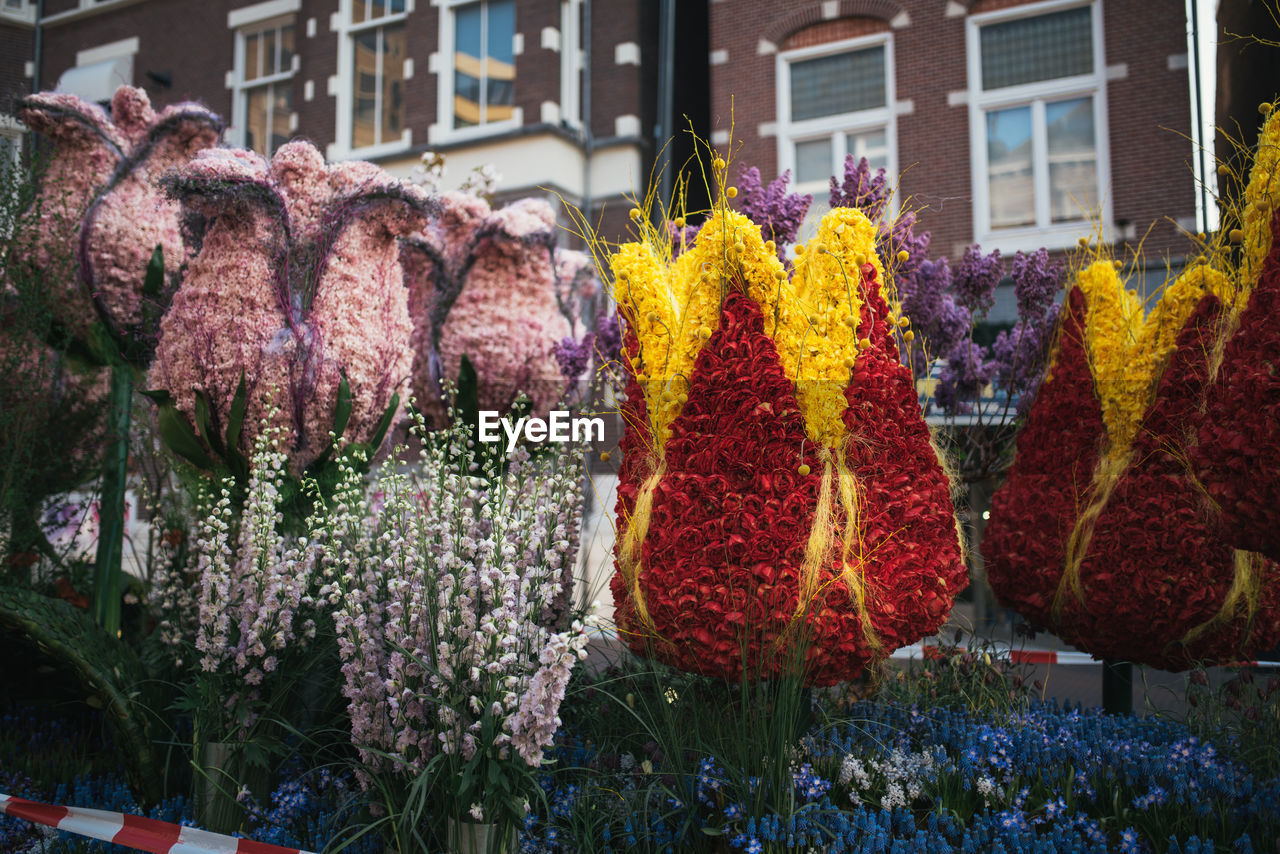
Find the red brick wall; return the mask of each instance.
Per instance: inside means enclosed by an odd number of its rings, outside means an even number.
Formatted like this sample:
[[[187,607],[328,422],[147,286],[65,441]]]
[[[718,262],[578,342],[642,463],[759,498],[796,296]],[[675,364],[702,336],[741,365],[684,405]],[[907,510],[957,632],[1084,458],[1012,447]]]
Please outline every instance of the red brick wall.
[[[225,117],[229,115],[231,104],[230,91],[225,88],[225,73],[233,64],[233,32],[227,28],[225,3],[210,2],[192,3],[185,0],[151,0],[110,11],[48,26],[44,29],[43,81],[45,88],[52,89],[63,72],[75,66],[77,51],[136,36],[140,39],[133,66],[133,84],[145,89],[156,108],[184,100],[199,100]],[[172,73],[172,87],[164,89],[149,80],[144,73],[148,71]],[[174,21],[181,21],[182,32],[193,34],[191,38],[174,38]]]
[[[33,28],[8,23],[0,17],[0,115],[13,115],[13,106],[14,102],[30,93],[31,80],[25,76],[25,63],[33,59]]]
[[[713,129],[728,130],[733,103],[734,137],[742,143],[733,156],[738,164],[758,166],[766,180],[777,175],[777,139],[758,135],[759,124],[776,121],[775,55],[757,53],[762,36],[781,49],[816,44],[882,29],[901,12],[908,12],[910,24],[893,31],[897,101],[911,101],[912,112],[898,116],[897,141],[901,196],[920,211],[921,226],[932,233],[932,254],[956,256],[973,239],[968,106],[948,106],[948,93],[966,91],[965,17],[946,17],[944,3],[931,0],[842,0],[837,20],[821,20],[822,5],[814,0],[723,0],[711,3],[711,50],[728,52],[728,63],[711,66]],[[1191,177],[1190,111],[1186,69],[1169,71],[1168,56],[1186,53],[1183,6],[1178,0],[1102,0],[1106,64],[1127,64],[1127,77],[1107,83],[1111,168],[1110,194],[1115,220],[1132,222],[1140,238],[1151,224],[1156,225],[1143,247],[1149,257],[1185,251],[1175,227],[1166,220],[1194,215],[1194,189]],[[1027,0],[983,0],[969,5],[974,13],[1019,5]]]

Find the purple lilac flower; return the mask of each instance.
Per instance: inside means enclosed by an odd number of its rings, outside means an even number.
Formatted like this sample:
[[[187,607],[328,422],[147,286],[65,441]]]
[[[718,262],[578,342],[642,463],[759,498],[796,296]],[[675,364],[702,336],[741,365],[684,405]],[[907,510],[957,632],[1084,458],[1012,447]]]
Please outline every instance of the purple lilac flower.
[[[885,168],[876,169],[873,176],[870,162],[864,157],[856,161],[853,155],[847,155],[844,164],[843,180],[839,183],[834,175],[830,180],[830,204],[831,208],[850,207],[861,209],[873,223],[880,219],[889,201],[889,189]]]
[[[952,350],[968,333],[970,325],[970,314],[964,307],[957,305],[950,292],[952,278],[947,259],[921,261],[913,275],[897,279],[903,313],[909,317],[916,332],[916,339],[913,343],[912,364],[918,377],[927,373],[929,361]]]
[[[934,397],[936,404],[948,413],[966,412],[968,408],[968,401],[979,398],[984,388],[995,377],[997,365],[986,357],[986,350],[968,339],[958,343],[953,349],[940,373]]]
[[[1004,266],[998,249],[987,255],[983,254],[980,247],[975,245],[967,249],[952,279],[953,289],[959,302],[967,308],[975,315],[985,314],[994,303],[994,293],[996,287],[1004,276]]]
[[[668,220],[666,224],[668,235],[671,241],[671,256],[673,260],[681,254],[688,248],[693,246],[702,224],[689,224],[682,227],[677,225],[675,221]]]
[[[1050,303],[1039,319],[1021,317],[1011,330],[1000,332],[990,348],[996,368],[996,382],[999,387],[1018,397],[1018,410],[1021,415],[1028,409],[1042,380],[1059,311],[1059,305]]]
[[[1061,280],[1061,266],[1051,262],[1047,249],[1042,248],[1031,254],[1017,253],[1012,264],[1012,274],[1019,316],[1025,319],[1042,319],[1047,309],[1052,305]]]
[[[741,170],[738,181],[738,187],[741,193],[740,211],[760,227],[764,240],[774,240],[780,259],[785,256],[784,247],[794,242],[813,199],[812,195],[786,192],[791,178],[790,170],[786,170],[766,187],[762,186],[759,170],[755,167],[748,167]]]
[[[587,369],[590,363],[595,337],[595,333],[588,333],[579,341],[567,336],[553,346],[553,354],[562,375],[571,383],[576,382]]]
[[[608,313],[600,317],[597,322],[594,343],[596,352],[604,363],[611,363],[621,359],[622,343],[622,337],[619,322],[615,313]]]

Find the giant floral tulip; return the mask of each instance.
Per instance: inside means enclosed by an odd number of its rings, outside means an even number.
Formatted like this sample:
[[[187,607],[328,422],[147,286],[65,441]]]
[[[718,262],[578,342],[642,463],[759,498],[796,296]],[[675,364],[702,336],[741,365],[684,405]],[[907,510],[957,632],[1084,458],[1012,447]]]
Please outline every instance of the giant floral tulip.
[[[1201,661],[1236,661],[1280,638],[1280,576],[1275,565],[1252,553],[1238,551],[1222,538],[1216,510],[1189,474],[1211,355],[1224,307],[1239,296],[1228,276],[1204,263],[1194,265],[1168,286],[1149,316],[1135,293],[1125,289],[1114,263],[1098,260],[1081,271],[1069,296],[1051,366],[1018,440],[1016,460],[1003,487],[995,495],[983,543],[990,583],[1001,601],[1094,656],[1180,670]]]
[[[34,262],[43,269],[69,247],[78,247],[78,276],[63,276],[54,283],[59,320],[74,334],[84,339],[92,322],[101,320],[117,342],[140,348],[140,361],[148,359],[160,316],[176,288],[187,256],[181,229],[180,206],[165,198],[157,182],[166,171],[184,163],[198,152],[216,145],[223,126],[218,116],[198,104],[180,103],[155,113],[144,90],[127,86],[119,88],[113,97],[110,118],[100,107],[72,95],[42,92],[23,100],[18,115],[31,129],[43,134],[54,144],[50,164],[43,177],[39,202],[40,233],[35,243]],[[165,258],[165,280],[156,293],[143,292],[148,262],[159,245]]]
[[[548,202],[526,198],[494,211],[484,199],[462,192],[447,192],[441,197],[442,215],[408,243],[405,255],[410,275],[410,308],[414,323],[413,347],[416,357],[412,390],[422,406],[440,417],[440,381],[457,379],[464,355],[472,363],[478,378],[478,401],[481,409],[506,411],[522,392],[530,397],[532,411],[545,413],[564,392],[565,384],[553,350],[572,331],[558,295],[565,266],[556,247],[556,222]]]
[[[1196,474],[1223,514],[1224,533],[1237,547],[1260,551],[1280,562],[1280,330],[1275,319],[1280,316],[1280,148],[1280,110],[1271,109],[1264,124],[1245,191],[1245,203],[1239,235],[1241,246],[1240,278],[1242,286],[1253,289],[1246,302],[1230,320],[1224,338],[1217,371],[1208,390],[1195,458]]]
[[[692,672],[738,680],[801,673],[809,684],[832,684],[858,675],[869,662],[937,630],[966,579],[947,479],[923,421],[910,373],[898,362],[894,331],[902,324],[879,291],[884,272],[874,250],[876,227],[855,209],[836,209],[823,218],[818,234],[800,253],[790,276],[755,223],[721,206],[700,229],[695,244],[672,261],[667,233],[645,227],[647,240],[624,245],[611,259],[616,299],[626,325],[624,361],[628,375],[618,506],[617,570],[611,582],[620,634],[634,650]]]
[[[319,459],[330,446],[329,432],[345,421],[345,440],[360,443],[376,438],[394,396],[404,391],[411,372],[410,322],[396,239],[422,226],[430,200],[415,188],[398,183],[378,167],[358,161],[326,165],[320,153],[307,142],[292,142],[281,147],[269,163],[249,151],[207,151],[171,178],[171,189],[187,210],[208,220],[201,246],[161,327],[156,359],[149,378],[151,387],[168,391],[178,412],[197,428],[206,408],[209,429],[200,431],[213,450],[226,432],[242,378],[247,406],[236,445],[246,458],[270,412],[286,438],[291,466],[298,472]],[[340,399],[344,381],[350,392],[348,417],[339,417]]]

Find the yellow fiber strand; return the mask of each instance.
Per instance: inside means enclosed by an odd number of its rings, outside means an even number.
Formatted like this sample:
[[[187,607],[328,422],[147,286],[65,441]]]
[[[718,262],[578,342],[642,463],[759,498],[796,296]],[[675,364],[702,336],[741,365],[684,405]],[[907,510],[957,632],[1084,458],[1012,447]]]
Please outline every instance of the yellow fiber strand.
[[[1084,604],[1084,595],[1079,575],[1080,567],[1087,553],[1097,520],[1101,517],[1121,477],[1128,468],[1131,458],[1131,448],[1126,450],[1122,456],[1101,455],[1093,473],[1092,491],[1089,502],[1084,511],[1078,514],[1072,531],[1067,540],[1063,571],[1054,599],[1051,612],[1055,621],[1060,621],[1067,591],[1071,591],[1079,603]]]
[[[1251,621],[1260,606],[1264,570],[1267,562],[1260,554],[1236,550],[1233,555],[1233,580],[1221,608],[1212,618],[1188,631],[1179,642],[1185,645],[1189,645],[1206,633],[1223,625],[1234,619],[1239,605],[1244,602],[1246,622]]]
[[[883,646],[874,631],[866,605],[867,598],[865,580],[865,544],[862,539],[860,500],[857,478],[847,466],[843,448],[836,457],[836,469],[838,481],[838,494],[844,514],[844,524],[841,560],[841,577],[855,604],[863,629],[864,637],[873,651],[879,652]]]
[[[639,585],[642,570],[641,561],[641,549],[647,534],[651,518],[653,495],[656,487],[666,472],[665,461],[646,479],[639,491],[618,556],[617,567],[631,593],[631,597],[640,626],[648,633],[656,635],[656,630],[648,613],[645,599]]]

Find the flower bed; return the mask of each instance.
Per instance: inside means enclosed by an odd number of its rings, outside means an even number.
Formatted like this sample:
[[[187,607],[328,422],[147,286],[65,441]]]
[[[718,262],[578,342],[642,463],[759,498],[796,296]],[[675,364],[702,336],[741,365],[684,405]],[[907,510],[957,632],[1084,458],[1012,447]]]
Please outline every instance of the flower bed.
[[[725,728],[743,721],[732,687],[644,664],[576,677],[566,704],[565,719],[520,835],[521,852],[618,851],[1034,852],[1263,851],[1280,833],[1280,777],[1241,751],[1240,731],[1211,740],[1197,734],[1203,714],[1188,721],[1120,716],[1021,699],[1007,708],[968,709],[951,694],[924,708],[891,680],[877,700],[846,703],[824,696],[812,709],[816,720],[772,774],[766,745],[738,735],[757,750],[755,767],[689,713],[719,708]],[[110,745],[95,744],[92,721],[54,722],[27,709],[10,709],[3,719],[0,762],[0,781],[13,795],[142,814],[118,774],[103,772]],[[312,763],[300,756],[285,765],[270,800],[251,804],[245,834],[256,840],[312,850],[382,851],[381,826],[348,766]],[[1254,682],[1247,676],[1215,693],[1199,686],[1194,675],[1188,689],[1201,705],[1225,709],[1242,695],[1265,715],[1280,695],[1280,678]],[[44,773],[66,774],[66,757],[41,763],[57,742],[99,772],[60,782],[38,779]],[[0,842],[6,850],[26,850],[40,834],[25,822],[0,817]],[[190,823],[191,803],[177,796],[145,812],[152,817]],[[63,833],[48,851],[104,850]],[[944,653],[914,676],[964,667]],[[663,725],[667,714],[688,724],[681,736]],[[998,670],[980,666],[970,674],[982,678]],[[771,722],[752,718],[763,731],[766,736]]]

